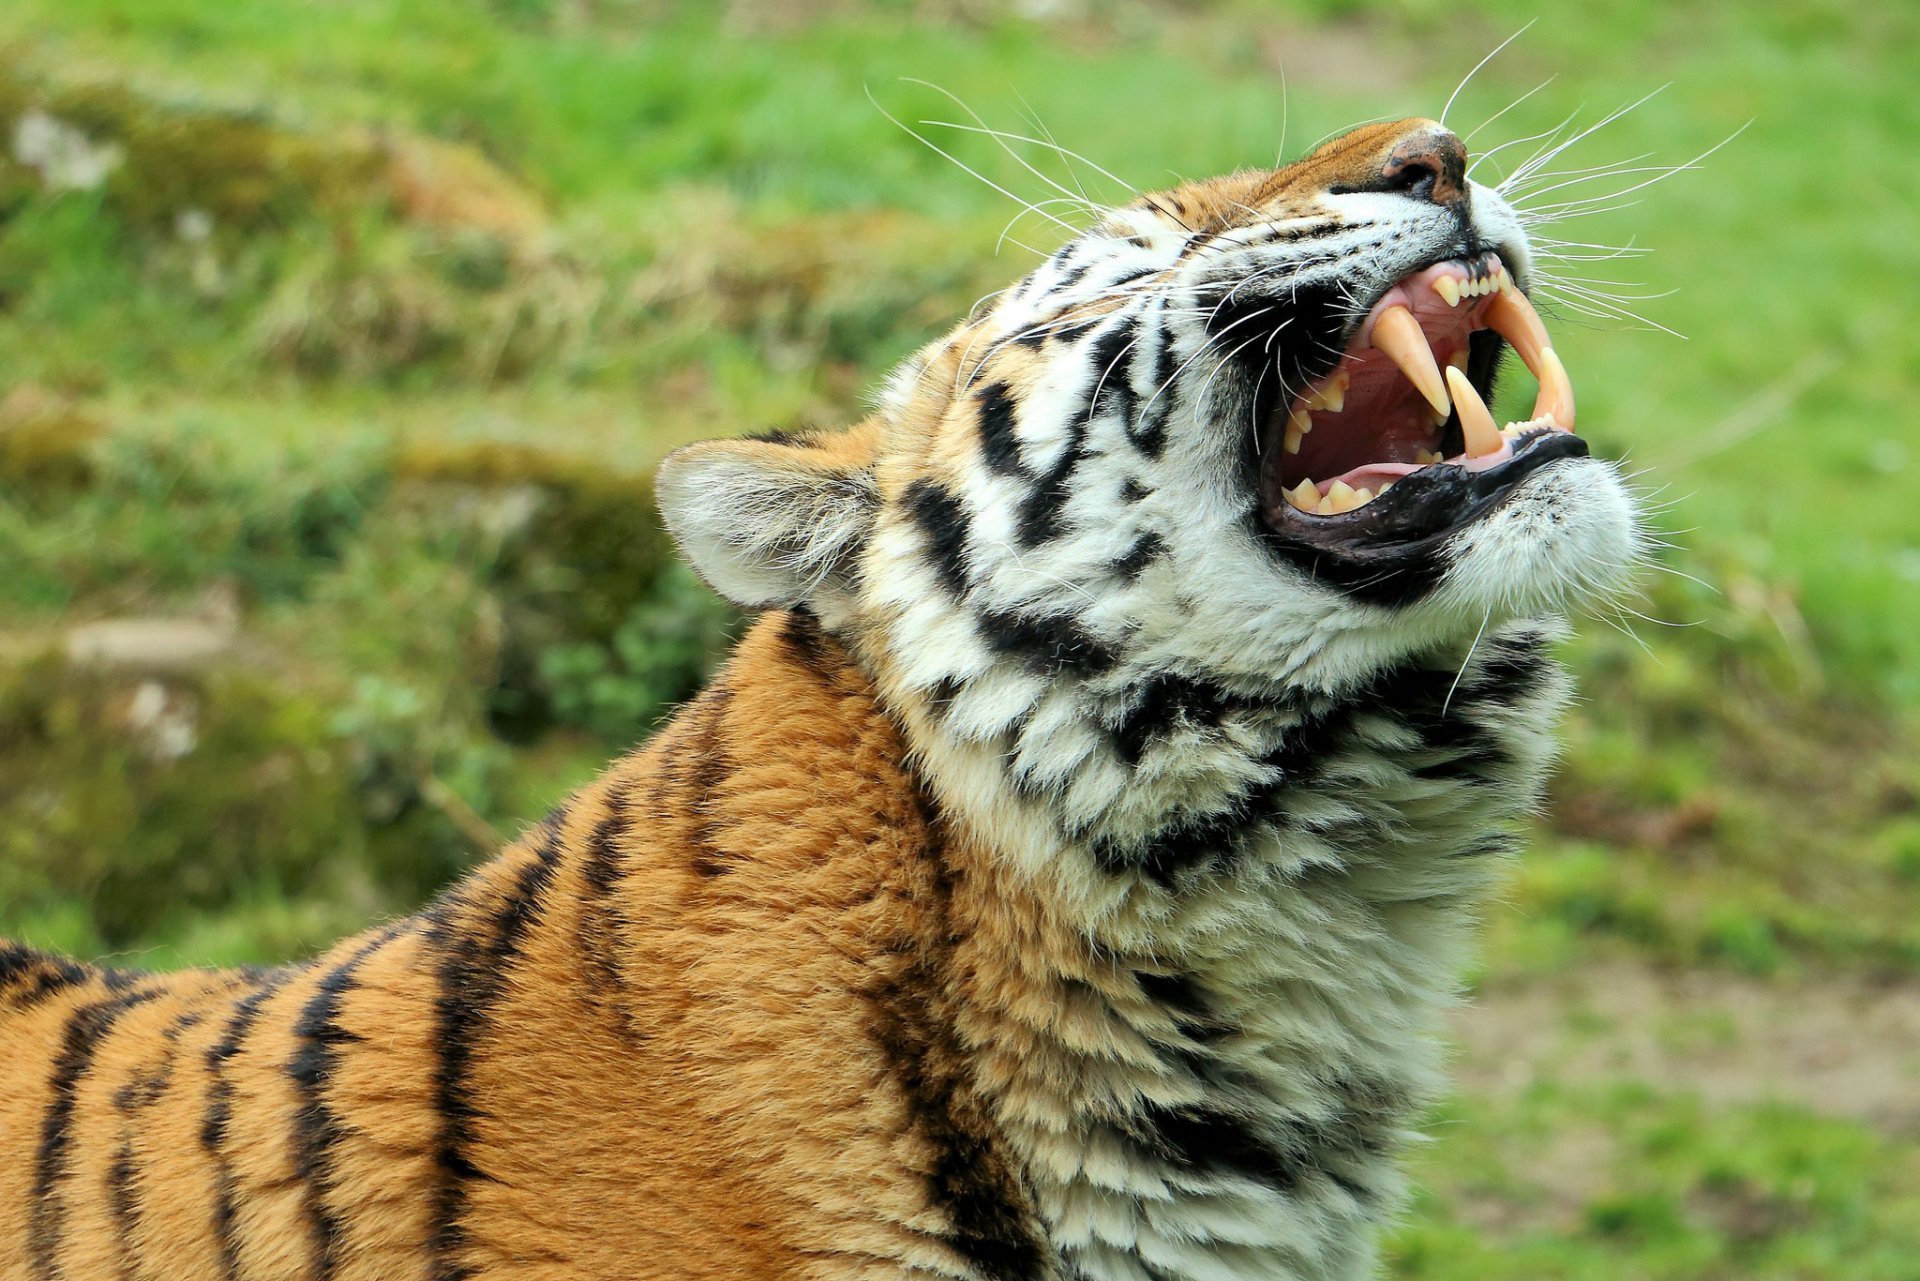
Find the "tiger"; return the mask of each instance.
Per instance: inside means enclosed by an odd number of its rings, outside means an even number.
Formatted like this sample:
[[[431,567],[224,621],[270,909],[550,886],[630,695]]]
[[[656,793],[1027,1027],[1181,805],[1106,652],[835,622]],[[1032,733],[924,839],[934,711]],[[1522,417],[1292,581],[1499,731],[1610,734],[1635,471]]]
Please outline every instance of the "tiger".
[[[355,1281],[632,1278],[945,1278],[951,1281],[1332,1281],[1372,1276],[1409,1192],[1401,1158],[1443,1083],[1440,1016],[1458,996],[1480,913],[1541,794],[1569,684],[1551,651],[1567,620],[1624,588],[1646,537],[1633,492],[1577,432],[1573,385],[1532,302],[1535,253],[1515,209],[1468,174],[1464,143],[1430,118],[1361,126],[1287,165],[1180,184],[1112,207],[958,327],[905,359],[855,426],[694,443],[666,457],[654,483],[663,522],[701,579],[756,618],[712,681],[650,739],[428,905],[294,965],[163,974],[95,967],[9,944],[0,954],[0,1268],[4,1281]],[[1508,351],[1539,381],[1532,416],[1498,427],[1487,406]]]

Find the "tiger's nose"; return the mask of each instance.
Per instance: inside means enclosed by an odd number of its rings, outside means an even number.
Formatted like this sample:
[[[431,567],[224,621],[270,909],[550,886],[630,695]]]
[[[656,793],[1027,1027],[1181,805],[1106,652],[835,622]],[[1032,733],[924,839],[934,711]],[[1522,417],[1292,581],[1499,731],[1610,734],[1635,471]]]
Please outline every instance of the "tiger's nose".
[[[1466,150],[1462,141],[1449,130],[1429,121],[1424,122],[1395,145],[1380,172],[1380,182],[1385,189],[1443,206],[1461,207],[1467,200]]]

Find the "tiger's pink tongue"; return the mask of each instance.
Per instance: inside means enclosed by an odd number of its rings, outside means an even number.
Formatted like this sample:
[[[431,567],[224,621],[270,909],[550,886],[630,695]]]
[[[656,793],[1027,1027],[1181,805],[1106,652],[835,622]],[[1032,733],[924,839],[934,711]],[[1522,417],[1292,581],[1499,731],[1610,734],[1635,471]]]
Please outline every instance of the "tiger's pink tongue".
[[[1366,489],[1376,496],[1392,484],[1430,464],[1410,463],[1371,463],[1351,470],[1330,480],[1315,483],[1323,497],[1336,479],[1356,491]],[[1503,433],[1498,447],[1488,453],[1473,457],[1464,453],[1442,460],[1449,465],[1463,466],[1467,471],[1482,471],[1513,458],[1511,437]]]

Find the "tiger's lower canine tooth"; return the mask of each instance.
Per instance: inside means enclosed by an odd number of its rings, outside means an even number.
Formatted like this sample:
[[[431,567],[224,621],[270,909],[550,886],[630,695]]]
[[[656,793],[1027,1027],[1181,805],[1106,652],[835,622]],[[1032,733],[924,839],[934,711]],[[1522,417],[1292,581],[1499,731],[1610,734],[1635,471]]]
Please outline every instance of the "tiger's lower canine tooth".
[[[1475,458],[1497,453],[1506,443],[1485,403],[1463,373],[1450,367],[1447,372],[1447,379],[1461,423],[1468,457]]]
[[[1375,322],[1371,337],[1372,345],[1384,352],[1413,384],[1443,421],[1451,410],[1445,386],[1430,346],[1419,323],[1405,306],[1395,306],[1385,309]]]
[[[1540,387],[1533,413],[1533,419],[1549,419],[1553,425],[1571,431],[1575,425],[1575,402],[1571,381],[1556,351],[1549,345],[1542,349],[1539,373]]]
[[[1485,323],[1510,344],[1536,378],[1544,381],[1542,352],[1549,347],[1551,339],[1537,313],[1523,293],[1516,288],[1499,290],[1485,309]]]

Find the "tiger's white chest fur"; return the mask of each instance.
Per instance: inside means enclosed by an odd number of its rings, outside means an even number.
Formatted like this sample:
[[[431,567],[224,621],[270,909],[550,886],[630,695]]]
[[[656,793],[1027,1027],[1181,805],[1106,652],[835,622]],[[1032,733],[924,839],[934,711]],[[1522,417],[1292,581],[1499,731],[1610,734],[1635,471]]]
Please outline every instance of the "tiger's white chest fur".
[[[1512,841],[1505,826],[1536,799],[1564,686],[1533,627],[1512,627],[1483,640],[1464,672],[1431,659],[1396,669],[1345,696],[1303,700],[1291,707],[1239,706],[1192,688],[1166,692],[1139,744],[1120,739],[1107,748],[1133,763],[1134,804],[1111,811],[1164,817],[1026,852],[1052,879],[1046,895],[1097,906],[1085,927],[1085,948],[1069,962],[1035,963],[1010,949],[1024,972],[1001,981],[1010,999],[963,1030],[980,1049],[981,1074],[1065,1277],[1096,1281],[1361,1278],[1372,1275],[1376,1237],[1404,1200],[1396,1158],[1440,1082],[1433,1021],[1453,996],[1479,903]],[[1004,742],[975,761],[974,778],[1019,758]],[[1013,810],[1048,806],[1047,788],[1028,782]],[[1185,768],[1146,772],[1160,748],[1176,749]],[[934,752],[945,771],[971,751]]]

